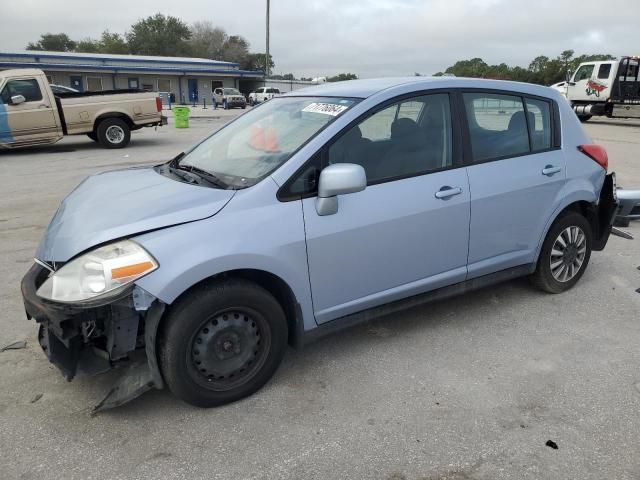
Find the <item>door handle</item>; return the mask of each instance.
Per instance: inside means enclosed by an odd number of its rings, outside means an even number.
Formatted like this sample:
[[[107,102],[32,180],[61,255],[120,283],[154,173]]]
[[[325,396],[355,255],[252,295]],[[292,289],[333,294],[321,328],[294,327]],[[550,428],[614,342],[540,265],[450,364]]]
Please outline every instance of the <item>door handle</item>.
[[[551,176],[555,174],[560,172],[562,169],[561,167],[557,167],[552,165],[546,165],[544,169],[542,170],[542,174],[547,176]]]
[[[38,106],[38,109],[45,109],[49,108],[49,106],[44,104],[42,104]]]
[[[438,199],[446,199],[456,195],[458,195],[462,193],[462,189],[461,187],[457,187],[443,186],[440,190],[435,193],[435,197]]]

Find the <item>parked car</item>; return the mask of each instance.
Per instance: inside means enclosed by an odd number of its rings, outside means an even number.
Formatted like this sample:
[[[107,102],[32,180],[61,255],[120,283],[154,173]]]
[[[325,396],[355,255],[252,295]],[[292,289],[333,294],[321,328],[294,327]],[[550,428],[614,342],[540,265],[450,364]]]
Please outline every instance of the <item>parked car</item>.
[[[214,100],[217,104],[222,105],[225,110],[230,108],[239,107],[245,110],[246,106],[246,100],[244,96],[237,89],[233,88],[215,88],[214,91]]]
[[[640,189],[617,189],[617,196],[620,206],[615,219],[614,225],[622,227],[626,227],[629,226],[631,220],[640,220]]]
[[[69,87],[61,85],[51,84],[50,85],[51,91],[55,94],[53,95],[68,93],[77,93],[80,91],[79,90]]]
[[[607,153],[587,136],[568,103],[555,90],[533,85],[477,79],[412,77],[407,79],[359,80],[321,85],[276,98],[234,120],[189,151],[162,165],[119,170],[90,176],[65,198],[44,234],[33,264],[21,283],[27,315],[38,322],[40,343],[49,358],[69,380],[79,372],[100,372],[141,355],[147,359],[130,367],[99,408],[117,406],[150,388],[167,386],[176,396],[193,405],[210,407],[238,400],[258,390],[275,373],[288,344],[297,346],[361,321],[525,275],[544,292],[559,293],[574,287],[586,270],[592,252],[606,247],[616,206],[614,174],[607,174]]]
[[[154,93],[123,91],[81,92],[59,92],[54,93],[42,71],[35,69],[18,69],[0,71],[0,149],[52,144],[58,141],[65,135],[76,135],[85,134],[105,148],[123,148],[130,142],[130,132],[141,128],[167,124],[167,118],[161,115],[162,105],[159,97]]]
[[[280,96],[281,92],[278,88],[268,87],[261,87],[252,92],[249,95],[249,104],[252,105],[266,101],[276,96]]]

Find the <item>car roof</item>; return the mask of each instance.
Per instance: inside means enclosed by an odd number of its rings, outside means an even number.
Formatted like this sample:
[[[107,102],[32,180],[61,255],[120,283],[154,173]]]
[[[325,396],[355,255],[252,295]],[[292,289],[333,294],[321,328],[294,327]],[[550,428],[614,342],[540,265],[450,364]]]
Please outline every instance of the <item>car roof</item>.
[[[365,98],[391,88],[403,85],[410,85],[415,91],[444,88],[477,88],[497,90],[503,90],[548,97],[556,97],[554,91],[548,87],[520,82],[458,77],[415,77],[400,77],[354,80],[327,83],[320,85],[296,90],[287,94],[287,96],[316,96]]]

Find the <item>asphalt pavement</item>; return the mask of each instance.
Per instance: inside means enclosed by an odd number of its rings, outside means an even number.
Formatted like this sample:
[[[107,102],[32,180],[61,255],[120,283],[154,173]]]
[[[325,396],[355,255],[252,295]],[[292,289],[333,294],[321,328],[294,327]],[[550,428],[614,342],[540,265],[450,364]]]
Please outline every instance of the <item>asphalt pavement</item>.
[[[212,118],[194,118],[186,131],[169,127],[134,132],[130,147],[117,151],[100,149],[86,137],[73,137],[47,148],[0,153],[0,346],[25,339],[27,348],[0,352],[0,479],[134,479],[138,478],[233,479],[519,479],[640,479],[640,323],[640,269],[640,239],[630,241],[612,237],[606,251],[593,254],[590,266],[575,289],[560,295],[542,294],[522,279],[391,316],[333,335],[301,351],[289,351],[279,371],[268,385],[250,398],[221,408],[202,410],[182,403],[165,391],[150,392],[121,408],[91,417],[91,408],[107,392],[114,377],[79,378],[68,384],[46,359],[37,343],[35,323],[26,320],[18,285],[29,266],[42,233],[61,199],[88,174],[113,168],[164,162],[215,130],[241,109]],[[618,171],[619,185],[640,188],[640,122],[595,120],[585,124],[589,133],[609,150],[611,169]],[[640,238],[640,222],[627,229]]]

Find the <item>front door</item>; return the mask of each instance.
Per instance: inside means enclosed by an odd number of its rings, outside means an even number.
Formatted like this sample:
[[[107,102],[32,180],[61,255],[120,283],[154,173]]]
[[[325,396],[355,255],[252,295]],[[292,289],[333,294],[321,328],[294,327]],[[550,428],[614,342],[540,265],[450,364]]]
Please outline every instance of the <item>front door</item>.
[[[584,64],[578,68],[572,80],[569,84],[567,92],[569,101],[597,101],[598,99],[596,95],[597,91],[592,88],[592,86],[596,64]],[[603,99],[604,102],[607,99]]]
[[[82,80],[82,76],[70,76],[70,86],[75,89],[81,92],[85,91],[84,90],[83,82]]]
[[[467,117],[472,158],[467,169],[471,192],[471,215],[468,271],[471,278],[534,262],[538,246],[545,227],[554,212],[556,199],[566,182],[564,154],[559,147],[559,138],[554,132],[553,112],[555,108],[550,100],[498,94],[473,92],[462,94]]]
[[[36,78],[9,79],[0,92],[0,142],[14,145],[48,143],[57,139],[60,135],[54,110],[55,106],[49,100],[48,96],[43,95],[41,86]],[[14,103],[12,99],[20,94],[26,100],[22,103]]]
[[[189,101],[194,102],[194,103],[198,101],[198,84],[197,79],[188,79],[188,87]]]
[[[339,137],[326,151],[325,163],[355,163],[364,166],[369,186],[364,191],[339,197],[338,213],[322,217],[317,214],[315,198],[303,199],[309,271],[316,322],[323,323],[352,313],[464,280],[466,273],[469,220],[469,190],[466,171],[459,163],[457,143],[453,137],[452,120],[448,94],[430,94],[398,102],[378,111]]]

